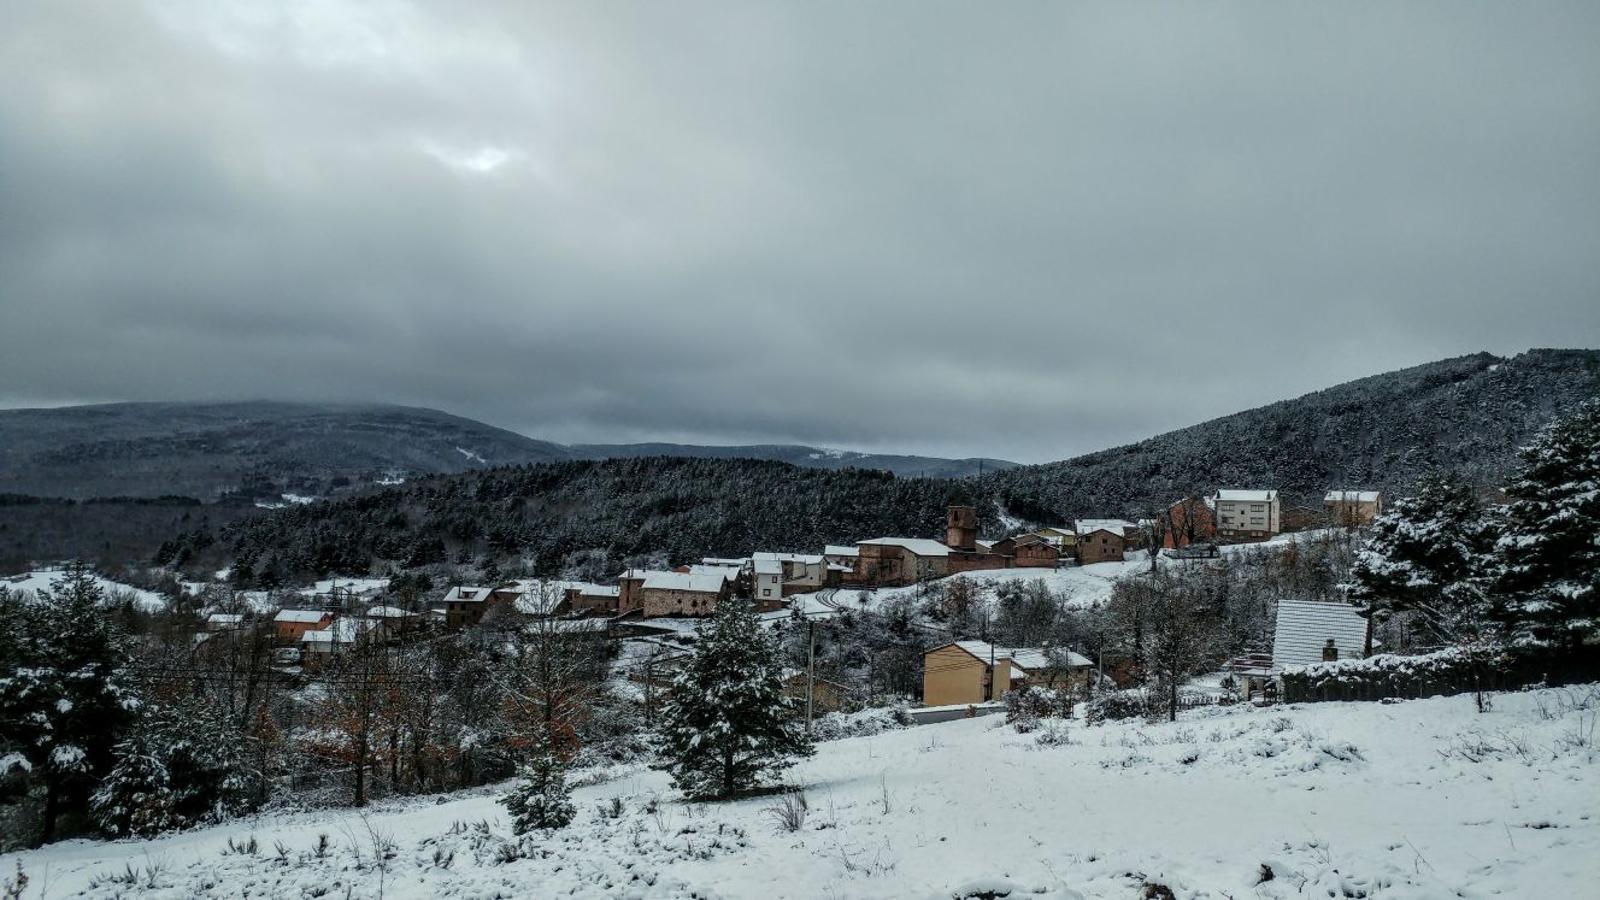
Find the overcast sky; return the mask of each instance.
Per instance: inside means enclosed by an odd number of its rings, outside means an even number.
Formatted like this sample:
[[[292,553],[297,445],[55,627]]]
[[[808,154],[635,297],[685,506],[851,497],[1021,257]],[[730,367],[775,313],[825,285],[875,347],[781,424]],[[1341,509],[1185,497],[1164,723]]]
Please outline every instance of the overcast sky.
[[[602,3],[84,2],[5,0],[0,22],[0,405],[106,400],[273,398],[375,400],[433,406],[558,441],[775,442],[1045,460],[1111,445],[1365,375],[1466,352],[1600,344],[1600,3],[1083,4],[1079,3]]]

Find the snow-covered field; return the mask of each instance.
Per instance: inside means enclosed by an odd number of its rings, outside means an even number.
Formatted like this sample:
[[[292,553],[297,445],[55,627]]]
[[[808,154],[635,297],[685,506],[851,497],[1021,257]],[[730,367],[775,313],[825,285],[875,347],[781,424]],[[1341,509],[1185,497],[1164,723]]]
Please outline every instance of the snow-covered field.
[[[48,590],[54,581],[62,575],[61,569],[42,569],[9,576],[0,576],[0,586],[16,592],[35,593],[41,589]],[[94,580],[108,596],[124,593],[130,593],[138,607],[148,610],[158,610],[164,607],[165,599],[157,593],[123,584],[95,575]]]
[[[504,813],[491,790],[376,809],[266,816],[146,842],[75,841],[0,859],[0,877],[20,861],[33,881],[28,896],[216,897],[918,897],[985,896],[1240,898],[1594,897],[1600,876],[1600,753],[1595,747],[1600,688],[1496,695],[1492,711],[1478,715],[1469,696],[1388,704],[1320,704],[1274,709],[1198,709],[1174,725],[1050,723],[1023,735],[995,716],[830,742],[788,775],[806,794],[809,810],[801,829],[788,833],[768,811],[773,797],[691,806],[676,800],[663,774],[642,769],[575,791],[580,817],[571,828],[518,845],[509,841]],[[600,809],[615,798],[622,804],[615,818]]]

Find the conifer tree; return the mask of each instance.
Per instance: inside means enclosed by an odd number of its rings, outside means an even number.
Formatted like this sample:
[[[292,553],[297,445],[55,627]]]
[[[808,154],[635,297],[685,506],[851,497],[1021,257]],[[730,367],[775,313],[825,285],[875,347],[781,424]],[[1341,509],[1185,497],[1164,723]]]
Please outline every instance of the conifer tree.
[[[511,814],[513,832],[520,835],[535,830],[546,830],[564,827],[574,819],[575,810],[565,778],[564,766],[555,755],[547,751],[539,751],[522,771],[517,785],[501,801]]]
[[[84,809],[92,784],[113,765],[113,749],[138,704],[123,678],[121,636],[106,615],[103,592],[90,569],[80,563],[73,563],[32,603],[8,603],[7,626],[12,632],[4,647],[5,674],[0,675],[0,757],[20,759],[42,788],[41,842],[54,841],[60,815]]]
[[[110,836],[150,836],[176,826],[170,770],[151,745],[146,734],[141,731],[116,744],[117,763],[92,796],[90,802],[91,811],[98,826]]]
[[[1414,495],[1397,501],[1390,510],[1374,521],[1369,538],[1357,553],[1348,588],[1349,601],[1366,607],[1374,624],[1383,623],[1397,613],[1412,612],[1436,642],[1454,644],[1479,639],[1487,623],[1487,602],[1494,542],[1492,526],[1471,485],[1454,473],[1436,473],[1420,478]]]
[[[690,797],[728,797],[757,785],[764,779],[814,751],[810,741],[792,714],[793,702],[783,695],[781,649],[775,636],[761,626],[748,601],[732,600],[719,605],[714,617],[699,628],[696,650],[676,679],[662,715],[659,750],[676,786]]]
[[[1505,528],[1498,544],[1502,570],[1499,586],[1506,596],[1499,615],[1518,641],[1575,651],[1600,633],[1600,399],[1582,404],[1575,413],[1550,425],[1522,454],[1522,466],[1505,490],[1512,501],[1507,511]]]

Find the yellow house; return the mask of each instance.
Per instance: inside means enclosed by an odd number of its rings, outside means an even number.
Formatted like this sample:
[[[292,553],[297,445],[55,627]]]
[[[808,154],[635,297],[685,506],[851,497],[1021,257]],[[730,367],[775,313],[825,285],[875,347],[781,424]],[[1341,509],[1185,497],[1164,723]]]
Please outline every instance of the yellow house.
[[[981,703],[1000,699],[1011,686],[1012,677],[1010,653],[983,641],[968,640],[950,643],[925,651],[923,703],[929,707],[971,703]]]

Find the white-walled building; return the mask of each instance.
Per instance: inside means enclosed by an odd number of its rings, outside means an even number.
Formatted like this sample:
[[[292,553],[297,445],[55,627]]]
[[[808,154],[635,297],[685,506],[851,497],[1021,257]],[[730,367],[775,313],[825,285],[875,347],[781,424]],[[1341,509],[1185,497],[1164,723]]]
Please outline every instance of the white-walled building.
[[[1266,490],[1218,489],[1215,499],[1216,527],[1218,540],[1225,543],[1265,540],[1281,532],[1281,514],[1278,490]]]

